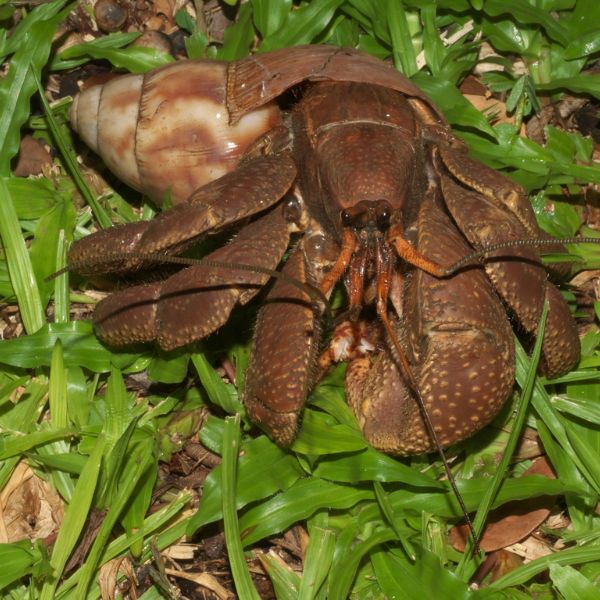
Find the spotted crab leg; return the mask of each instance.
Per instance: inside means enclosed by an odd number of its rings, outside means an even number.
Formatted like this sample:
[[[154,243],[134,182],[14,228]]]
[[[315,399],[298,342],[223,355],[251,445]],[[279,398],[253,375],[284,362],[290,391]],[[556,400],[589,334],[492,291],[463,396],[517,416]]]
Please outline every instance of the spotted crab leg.
[[[462,162],[462,152],[459,158],[449,148],[440,148],[441,159],[453,176],[441,175],[441,186],[446,206],[472,245],[477,248],[490,244],[532,237],[542,237],[533,212],[522,189],[495,171],[469,159]],[[495,288],[514,313],[524,330],[535,336],[544,301],[549,301],[549,310],[542,348],[541,371],[550,378],[558,376],[568,371],[577,362],[580,352],[579,338],[567,304],[551,282],[535,248],[520,247],[501,250],[491,255],[503,259],[486,261],[485,268]],[[475,184],[475,168],[478,178]]]
[[[200,236],[208,232],[215,232],[228,225],[265,210],[280,200],[292,186],[296,176],[296,166],[289,153],[284,152],[275,155],[263,156],[242,163],[235,172],[227,174],[197,190],[186,203],[176,205],[149,221],[121,225],[95,233],[73,244],[69,253],[69,264],[73,270],[83,274],[93,274],[100,270],[104,272],[117,272],[139,267],[144,264],[139,255],[158,254],[177,254],[196,242]],[[126,254],[135,254],[134,258],[126,258]]]
[[[316,361],[321,334],[320,324],[321,314],[308,294],[286,280],[278,278],[259,312],[255,328],[251,358],[247,373],[244,400],[250,418],[262,428],[277,444],[288,446],[296,437],[299,415],[316,378]],[[313,277],[301,244],[287,260],[282,273],[301,282],[313,284]]]
[[[207,336],[226,323],[234,306],[248,302],[268,280],[270,276],[246,270],[243,271],[210,265],[199,264],[183,270],[164,281],[130,288],[114,293],[99,303],[94,314],[96,332],[102,340],[112,345],[118,345],[156,340],[163,350],[170,350]],[[281,205],[277,207],[246,226],[226,245],[209,254],[206,258],[221,262],[249,264],[275,270],[289,244],[289,230]]]

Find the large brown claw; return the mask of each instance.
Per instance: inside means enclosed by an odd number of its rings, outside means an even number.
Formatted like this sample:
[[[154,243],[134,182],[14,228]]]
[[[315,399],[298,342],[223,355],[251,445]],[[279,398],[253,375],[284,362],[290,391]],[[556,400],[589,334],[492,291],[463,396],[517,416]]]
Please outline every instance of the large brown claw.
[[[147,230],[150,223],[146,221],[138,222],[118,225],[108,229],[101,230],[73,243],[69,250],[68,263],[71,270],[81,274],[90,276],[100,272],[107,273],[127,271],[139,265],[139,259],[126,257],[136,248],[143,235]]]
[[[106,272],[117,272],[139,268],[144,264],[142,256],[161,254],[173,255],[179,253],[192,244],[202,235],[266,210],[280,200],[291,187],[296,176],[296,166],[287,152],[278,155],[262,156],[243,163],[235,173],[225,175],[198,190],[183,204],[179,204],[165,211],[152,220],[121,225],[94,233],[74,243],[69,251],[69,263],[74,271],[91,275],[99,270]]]
[[[299,416],[316,376],[316,355],[318,351],[320,336],[320,317],[312,299],[296,286],[285,280],[277,280],[259,313],[255,329],[252,354],[246,377],[246,388],[244,396],[244,403],[251,419],[267,432],[270,437],[280,445],[287,446],[294,440],[297,432]],[[283,270],[286,275],[302,282],[312,282],[302,247],[298,248],[288,260]]]
[[[442,280],[417,270],[411,274],[402,307],[404,331],[400,332],[419,392],[442,447],[458,442],[477,431],[493,419],[509,395],[514,379],[514,352],[512,332],[503,308],[482,269],[476,268]],[[350,366],[347,376],[347,387],[350,404],[362,425],[366,436],[374,446],[386,452],[402,455],[434,451],[436,447],[427,430],[418,403],[400,374],[389,345],[387,349],[372,359],[362,359]],[[418,221],[418,250],[436,262],[457,260],[471,249],[453,226],[439,205],[433,192],[421,204]]]
[[[485,268],[497,291],[513,311],[520,324],[527,333],[535,335],[541,314],[544,300],[548,299],[550,308],[542,350],[541,370],[547,377],[555,377],[569,371],[577,361],[580,349],[578,336],[566,302],[550,281],[535,249],[518,247],[501,250],[492,255],[502,259],[488,261]],[[526,239],[530,234],[517,216],[502,203],[460,185],[447,176],[441,176],[442,189],[446,205],[468,239],[476,247],[517,239]]]
[[[242,163],[234,173],[227,174],[201,188],[191,195],[187,202],[176,206],[166,211],[153,220],[141,239],[137,251],[145,253],[154,253],[166,250],[173,252],[180,251],[208,231],[217,231],[224,226],[263,211],[281,199],[291,187],[296,176],[296,166],[288,152],[277,155],[264,156]]]

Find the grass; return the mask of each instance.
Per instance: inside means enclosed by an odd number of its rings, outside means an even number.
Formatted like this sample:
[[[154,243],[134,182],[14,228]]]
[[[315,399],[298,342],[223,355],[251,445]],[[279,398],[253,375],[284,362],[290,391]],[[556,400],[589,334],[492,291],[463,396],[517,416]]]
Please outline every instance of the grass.
[[[0,293],[6,304],[18,304],[24,335],[0,342],[0,488],[9,486],[17,464],[25,462],[60,495],[66,510],[54,544],[24,541],[0,544],[2,594],[8,598],[99,598],[99,569],[114,558],[127,557],[136,565],[150,560],[160,571],[157,555],[187,533],[201,539],[207,526],[223,519],[233,575],[242,599],[256,595],[243,557],[298,522],[309,532],[301,574],[273,553],[259,554],[279,598],[462,598],[593,597],[600,575],[600,528],[595,510],[600,492],[599,332],[596,321],[584,334],[582,360],[576,370],[554,382],[534,377],[525,352],[518,352],[517,393],[494,426],[455,450],[454,472],[469,511],[479,510],[478,525],[490,507],[541,495],[553,496],[568,516],[570,527],[551,532],[564,541],[563,549],[507,572],[479,591],[467,585],[481,559],[461,554],[447,544],[446,529],[461,517],[436,457],[397,461],[367,447],[344,401],[342,366],[328,375],[312,394],[300,435],[289,451],[281,450],[263,435],[251,434],[235,385],[225,383],[212,367],[216,356],[226,354],[242,379],[248,357],[249,311],[240,311],[233,326],[187,353],[161,354],[149,347],[137,352],[116,352],[99,344],[88,321],[70,320],[74,308],[90,299],[68,287],[65,276],[49,283],[43,279],[64,264],[66,246],[95,227],[140,218],[117,193],[98,199],[79,174],[62,104],[43,116],[30,114],[40,81],[93,59],[103,59],[124,70],[143,71],[172,59],[156,51],[128,46],[135,34],[113,34],[56,53],[54,34],[73,7],[57,0],[30,9],[0,6],[0,18],[7,27],[14,12],[22,18],[9,37],[0,36],[0,51],[10,70],[0,82],[0,232],[3,248],[0,264]],[[395,0],[313,0],[297,6],[290,0],[251,0],[238,7],[236,22],[226,30],[223,44],[214,44],[187,14],[179,14],[176,22],[190,34],[185,43],[189,56],[234,60],[250,53],[309,42],[354,46],[383,59],[389,58],[432,97],[477,158],[506,173],[527,188],[542,227],[556,236],[596,235],[585,223],[582,205],[587,185],[600,183],[600,168],[592,159],[592,139],[548,124],[543,145],[519,135],[520,124],[566,92],[600,99],[600,76],[589,70],[598,61],[600,6],[595,0],[511,0],[415,2]],[[153,498],[160,467],[195,433],[205,406],[212,412],[199,431],[200,442],[224,459],[206,478],[198,511],[189,511],[194,493],[170,489]],[[528,461],[496,468],[497,457],[507,443],[506,429],[518,438],[513,410],[521,405],[527,426],[537,431],[558,478],[519,477]],[[487,86],[504,97],[517,122],[493,124],[464,98],[456,87],[479,65],[478,51],[484,43],[495,49],[494,64],[503,68],[481,76]],[[61,149],[56,172],[42,179],[14,178],[10,168],[24,127]],[[137,396],[125,386],[131,375],[144,372],[166,392]],[[580,268],[600,267],[599,246],[570,246]],[[150,583],[141,598],[169,597],[159,576]],[[79,561],[65,569],[88,532],[94,534]],[[92,209],[74,205],[77,188]],[[144,217],[153,210],[143,203]]]

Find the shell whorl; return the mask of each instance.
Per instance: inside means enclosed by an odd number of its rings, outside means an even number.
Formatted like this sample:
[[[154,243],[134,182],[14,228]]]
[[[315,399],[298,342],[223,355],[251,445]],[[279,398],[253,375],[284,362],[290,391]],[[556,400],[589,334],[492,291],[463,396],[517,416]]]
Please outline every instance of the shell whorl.
[[[234,169],[247,147],[262,134],[280,123],[279,109],[272,103],[248,113],[235,125],[231,127],[225,100],[227,63],[215,61],[180,61],[144,74],[130,74],[115,78],[102,85],[83,90],[75,99],[71,111],[72,126],[88,146],[98,153],[112,172],[130,186],[146,194],[160,205],[168,193],[174,203],[183,202],[198,188]]]

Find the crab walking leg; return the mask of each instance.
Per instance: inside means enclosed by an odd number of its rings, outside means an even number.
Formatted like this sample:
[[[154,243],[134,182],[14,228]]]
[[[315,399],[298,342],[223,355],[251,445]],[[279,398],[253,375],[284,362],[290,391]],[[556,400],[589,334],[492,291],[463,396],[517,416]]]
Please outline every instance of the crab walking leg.
[[[320,327],[321,313],[308,294],[285,280],[278,279],[275,283],[259,313],[255,329],[252,354],[246,377],[246,388],[244,396],[244,403],[251,419],[258,425],[278,444],[284,446],[291,444],[297,433],[299,415],[316,378],[316,361],[321,333]],[[282,270],[287,276],[305,283],[314,283],[302,246],[294,251]]]
[[[406,278],[408,285],[403,295],[402,318],[395,328],[408,360],[412,374],[441,445],[445,447],[468,437],[493,419],[510,393],[514,379],[514,352],[512,334],[507,317],[483,270],[476,268],[449,278],[439,279],[417,268]],[[397,365],[395,353],[388,341],[386,349],[369,357],[358,359],[350,364],[346,377],[349,402],[369,442],[382,451],[398,455],[417,454],[436,450],[424,423],[421,411]],[[469,252],[470,248],[452,225],[431,193],[423,202],[419,212],[417,250],[435,262],[451,261]]]
[[[445,144],[440,144],[438,147],[441,160],[452,176],[466,187],[481,194],[499,207],[503,207],[506,211],[511,213],[520,223],[528,236],[537,236],[540,232],[534,213],[523,188],[505,177],[500,173],[469,157],[465,151],[458,151]]]
[[[513,311],[525,331],[535,336],[544,301],[549,300],[549,310],[542,350],[541,371],[551,378],[569,371],[579,358],[580,346],[577,331],[566,303],[558,291],[549,281],[536,249],[518,247],[499,251],[491,256],[501,256],[502,260],[486,262],[485,268],[496,290]],[[443,176],[441,182],[446,205],[469,241],[477,248],[487,244],[527,238],[530,234],[511,210],[478,192],[466,189],[448,177]]]
[[[170,350],[205,337],[219,328],[227,321],[234,306],[248,302],[267,281],[270,276],[246,270],[200,264],[184,269],[163,282],[134,287],[113,294],[98,304],[94,316],[96,332],[104,342],[115,345],[156,340],[164,350]],[[278,206],[248,225],[225,246],[209,254],[206,258],[231,263],[244,263],[270,269],[276,268],[289,242],[288,224],[285,219],[282,206]]]
[[[280,200],[291,187],[296,176],[296,167],[288,152],[276,155],[264,156],[243,162],[234,173],[228,174],[198,189],[187,201],[163,212],[151,221],[121,225],[91,235],[73,244],[69,253],[69,264],[80,273],[95,273],[101,265],[103,272],[114,272],[141,266],[143,262],[138,255],[167,254],[177,254],[191,245],[202,235],[208,232],[214,232],[227,225],[249,216],[262,212]],[[125,260],[121,252],[138,254],[137,258]]]

